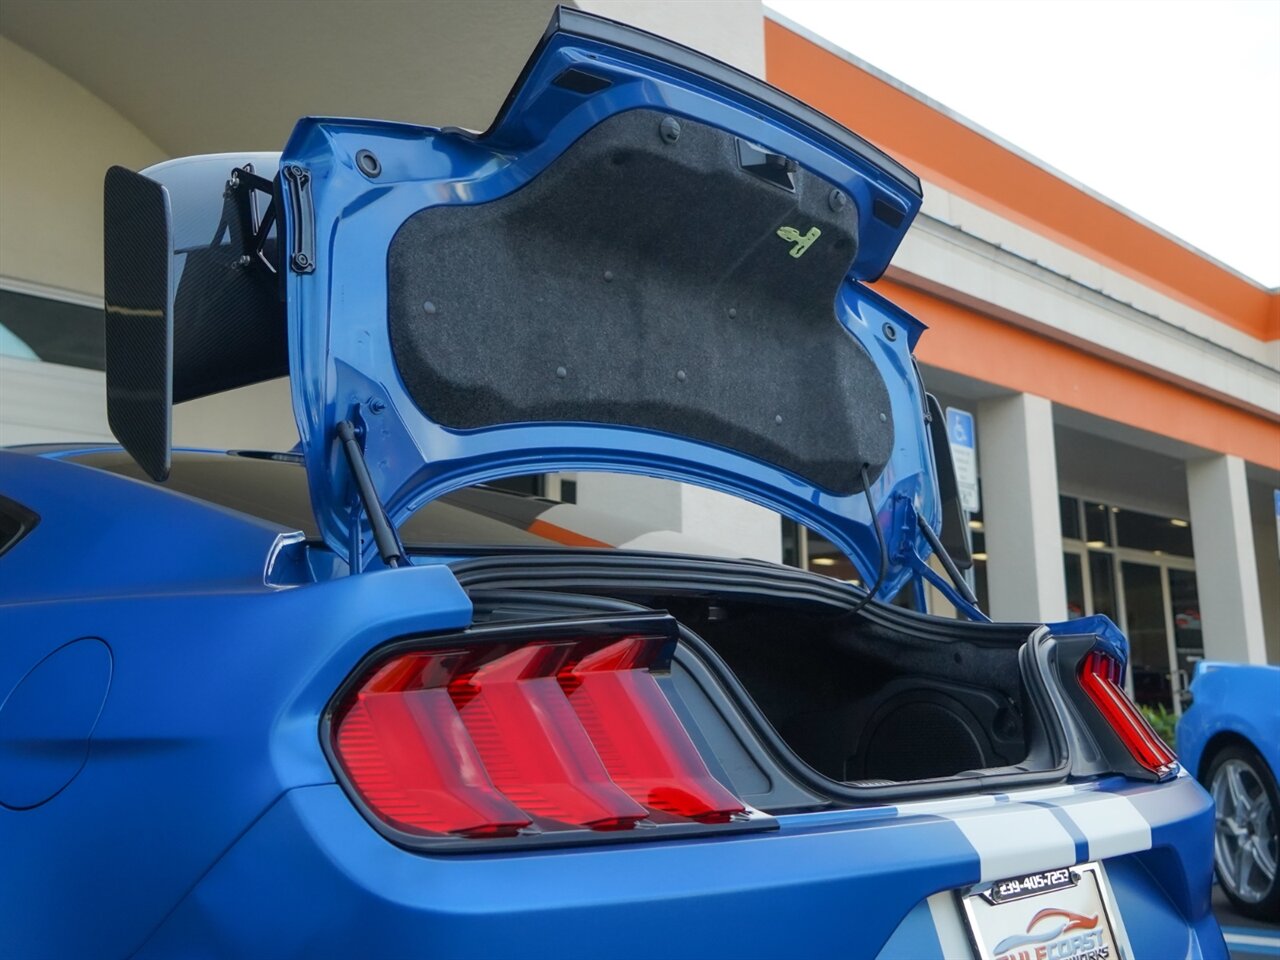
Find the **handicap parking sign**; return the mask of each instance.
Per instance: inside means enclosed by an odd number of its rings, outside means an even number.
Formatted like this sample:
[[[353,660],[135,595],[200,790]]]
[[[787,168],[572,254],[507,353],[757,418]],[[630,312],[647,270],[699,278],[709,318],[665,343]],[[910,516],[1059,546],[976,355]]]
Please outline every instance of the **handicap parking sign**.
[[[976,458],[976,447],[973,414],[960,409],[948,407],[946,411],[946,422],[961,502],[964,510],[973,514],[980,510],[980,504]]]

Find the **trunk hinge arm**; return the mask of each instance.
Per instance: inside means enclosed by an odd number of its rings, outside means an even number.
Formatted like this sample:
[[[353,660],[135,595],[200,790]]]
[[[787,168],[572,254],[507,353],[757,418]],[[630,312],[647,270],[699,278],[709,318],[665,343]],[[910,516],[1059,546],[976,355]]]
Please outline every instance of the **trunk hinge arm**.
[[[901,539],[903,558],[918,576],[931,584],[964,616],[974,622],[993,622],[978,606],[977,600],[935,532],[924,518],[916,512],[913,504],[906,500],[904,523],[916,525],[946,571],[949,579],[944,579],[914,547],[914,537],[906,536]]]
[[[393,568],[410,566],[410,561],[398,536],[379,498],[368,469],[361,444],[364,431],[349,419],[337,423],[337,436],[348,464],[360,503],[370,523],[379,554],[386,566]],[[350,555],[351,572],[360,572],[363,554],[359,538],[360,517],[358,511],[353,510]]]
[[[315,227],[314,210],[311,189],[311,173],[300,165],[290,163],[284,166],[281,177],[288,182],[291,220],[289,266],[294,273],[309,274],[315,270]]]

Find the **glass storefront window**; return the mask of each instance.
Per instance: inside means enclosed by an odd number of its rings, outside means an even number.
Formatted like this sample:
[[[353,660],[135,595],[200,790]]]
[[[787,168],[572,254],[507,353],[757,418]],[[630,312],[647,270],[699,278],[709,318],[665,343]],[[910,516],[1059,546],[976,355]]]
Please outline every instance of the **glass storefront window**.
[[[1158,705],[1180,713],[1177,695],[1186,689],[1195,664],[1203,655],[1196,577],[1189,561],[1193,558],[1191,527],[1187,519],[1163,516],[1066,495],[1059,496],[1062,537],[1065,542],[1064,569],[1067,615],[1071,619],[1090,614],[1107,616],[1125,631],[1131,646],[1130,676],[1134,698],[1141,704]]]
[[[807,555],[808,569],[816,573],[857,584],[861,583],[859,574],[852,562],[841,550],[825,538],[810,529],[807,535]]]
[[[1079,508],[1079,501],[1076,497],[1060,496],[1061,533],[1063,538],[1077,540],[1081,539]]]
[[[501,478],[487,482],[487,486],[513,493],[540,497],[545,495],[545,477],[541,475],[523,475]]]
[[[1092,547],[1111,546],[1112,542],[1110,522],[1110,508],[1104,504],[1093,502],[1085,502],[1085,540],[1088,546]]]
[[[781,518],[782,548],[783,563],[807,569],[812,572],[860,586],[866,586],[853,562],[829,540],[814,531],[786,518]],[[909,582],[890,602],[894,605],[910,609],[917,609],[914,584]],[[979,592],[980,601],[985,602],[985,597]]]
[[[1077,619],[1086,616],[1086,605],[1084,588],[1083,565],[1080,555],[1073,553],[1065,553],[1064,558],[1064,569],[1066,585],[1067,607],[1067,619]]]
[[[970,538],[973,563],[972,572],[973,591],[980,609],[989,612],[989,602],[987,568],[987,555],[985,543],[985,526],[982,511],[969,515]]]
[[[781,558],[783,564],[795,567],[803,567],[800,525],[788,517],[780,517],[781,529]]]
[[[973,568],[974,579],[973,588],[979,609],[989,613],[990,609],[987,570],[986,562],[975,560]]]
[[[807,545],[808,567],[813,572],[844,581],[859,586],[866,586],[853,562],[832,543],[812,530],[807,530]],[[915,586],[909,582],[889,602],[893,605],[909,609],[915,609]]]
[[[1108,616],[1113,622],[1120,623],[1116,602],[1115,575],[1114,558],[1109,554],[1090,550],[1088,557],[1093,613]]]
[[[1186,689],[1196,662],[1204,658],[1204,650],[1195,571],[1170,568],[1169,575],[1170,601],[1174,632],[1175,650],[1178,670],[1182,673],[1180,689]]]
[[[1173,707],[1167,632],[1161,571],[1158,565],[1125,561],[1122,566],[1128,637],[1131,651],[1130,665],[1134,698],[1139,705]]]
[[[1193,556],[1191,528],[1188,521],[1180,518],[1167,518],[1128,509],[1120,509],[1115,513],[1117,538],[1119,546],[1153,552],[1159,554],[1171,554],[1188,557]]]

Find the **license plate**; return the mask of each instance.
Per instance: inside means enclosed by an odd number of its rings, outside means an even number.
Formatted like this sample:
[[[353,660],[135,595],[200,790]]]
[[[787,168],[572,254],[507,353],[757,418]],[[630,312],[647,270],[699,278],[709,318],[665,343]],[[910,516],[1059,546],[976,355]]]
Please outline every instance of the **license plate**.
[[[972,939],[980,960],[1124,960],[1115,932],[1117,928],[1106,880],[1094,863],[1003,880],[976,888],[962,899]]]

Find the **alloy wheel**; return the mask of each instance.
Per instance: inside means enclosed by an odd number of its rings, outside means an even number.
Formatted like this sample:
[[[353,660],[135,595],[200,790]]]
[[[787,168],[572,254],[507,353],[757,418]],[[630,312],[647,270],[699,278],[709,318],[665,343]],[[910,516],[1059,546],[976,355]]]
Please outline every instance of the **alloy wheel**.
[[[1210,788],[1216,807],[1215,856],[1220,882],[1239,899],[1248,903],[1259,903],[1269,894],[1275,884],[1277,865],[1277,844],[1276,815],[1268,791],[1256,770],[1245,760],[1232,758],[1224,761],[1214,773]]]

